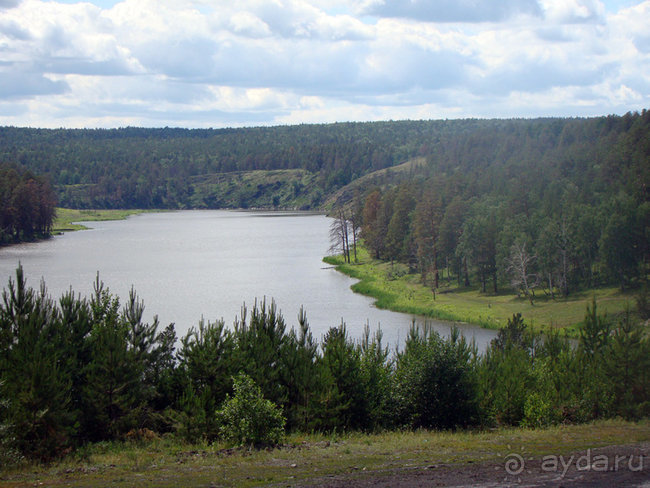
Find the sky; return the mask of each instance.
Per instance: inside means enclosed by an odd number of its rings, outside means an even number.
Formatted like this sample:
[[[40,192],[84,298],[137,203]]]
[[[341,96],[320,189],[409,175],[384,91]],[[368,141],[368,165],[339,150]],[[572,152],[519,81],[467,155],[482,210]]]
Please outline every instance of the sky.
[[[650,0],[114,0],[0,0],[0,126],[103,128],[132,126],[208,128],[409,119],[576,117],[618,114],[650,108]]]

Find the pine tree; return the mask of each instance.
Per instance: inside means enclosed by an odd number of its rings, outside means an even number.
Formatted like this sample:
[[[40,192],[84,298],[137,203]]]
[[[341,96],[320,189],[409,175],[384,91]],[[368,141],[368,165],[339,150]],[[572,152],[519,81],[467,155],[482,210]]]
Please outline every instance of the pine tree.
[[[86,384],[84,388],[85,417],[84,422],[85,431],[92,440],[116,439],[138,425],[133,413],[141,406],[140,389],[143,372],[142,366],[137,360],[136,352],[129,348],[129,326],[119,315],[120,306],[119,299],[111,295],[97,277],[91,303],[93,326],[89,339],[92,359],[86,368]]]
[[[10,341],[4,343],[0,355],[0,372],[5,394],[11,400],[8,410],[8,417],[16,438],[16,446],[25,456],[45,460],[59,454],[70,445],[74,429],[70,404],[71,382],[64,365],[59,316],[53,302],[47,295],[43,284],[39,293],[27,287],[22,265],[16,271],[16,281],[10,280],[8,287],[3,293],[3,303],[0,309],[0,320],[4,335],[8,333]]]
[[[232,375],[236,373],[235,352],[235,345],[232,333],[226,328],[223,320],[211,322],[202,319],[197,328],[192,327],[183,339],[178,356],[178,375],[181,380],[179,387],[182,392],[178,407],[182,413],[182,432],[188,440],[195,441],[201,438],[212,439],[218,437],[218,427],[214,414],[218,407],[232,388]]]

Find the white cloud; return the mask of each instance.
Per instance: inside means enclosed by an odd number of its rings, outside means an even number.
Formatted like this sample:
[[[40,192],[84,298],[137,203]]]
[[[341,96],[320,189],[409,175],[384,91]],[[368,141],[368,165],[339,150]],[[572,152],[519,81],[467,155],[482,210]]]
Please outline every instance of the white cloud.
[[[604,22],[605,10],[604,4],[598,0],[541,0],[545,17],[552,22],[557,23],[568,24],[598,22]]]
[[[65,4],[36,0],[0,1],[0,112],[5,123],[53,126],[160,125],[209,126],[319,121],[482,116],[590,115],[640,109],[650,105],[650,0],[610,14],[599,0],[505,0],[497,4],[483,0],[438,1],[322,0],[125,0],[105,9],[88,3]]]

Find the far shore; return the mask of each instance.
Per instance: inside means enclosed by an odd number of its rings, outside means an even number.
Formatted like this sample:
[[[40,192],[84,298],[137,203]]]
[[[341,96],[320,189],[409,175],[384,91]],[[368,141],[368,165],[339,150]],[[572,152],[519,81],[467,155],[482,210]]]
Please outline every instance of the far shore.
[[[322,261],[333,266],[339,271],[360,281],[351,287],[353,291],[372,297],[376,300],[375,305],[379,308],[454,322],[467,323],[490,329],[503,328],[514,314],[521,313],[526,323],[537,331],[559,330],[571,337],[578,337],[578,329],[584,318],[587,306],[596,298],[599,313],[607,313],[611,318],[621,314],[628,307],[634,309],[634,294],[621,292],[618,287],[609,287],[579,291],[572,294],[567,298],[546,296],[540,289],[532,306],[527,299],[517,297],[513,290],[505,287],[497,294],[480,292],[478,285],[468,288],[458,287],[455,280],[440,279],[441,285],[434,295],[431,288],[422,284],[419,274],[408,274],[407,266],[372,259],[364,248],[358,248],[358,263],[345,264],[341,256],[328,256]]]

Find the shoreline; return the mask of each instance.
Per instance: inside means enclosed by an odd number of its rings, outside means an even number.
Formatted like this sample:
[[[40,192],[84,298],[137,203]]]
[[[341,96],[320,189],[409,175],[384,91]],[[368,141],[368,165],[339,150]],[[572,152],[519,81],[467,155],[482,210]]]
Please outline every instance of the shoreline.
[[[532,306],[526,298],[519,298],[511,291],[506,289],[498,294],[481,293],[477,288],[459,288],[445,278],[439,281],[443,284],[434,296],[431,289],[421,284],[420,274],[408,274],[406,266],[372,259],[364,248],[359,248],[359,263],[345,264],[340,256],[325,256],[323,261],[342,273],[359,281],[351,286],[352,291],[374,298],[376,307],[393,311],[423,316],[446,321],[466,323],[494,330],[504,327],[513,314],[520,312],[531,329],[540,332],[551,329],[559,331],[574,339],[577,335],[588,305],[596,298],[600,314],[606,312],[608,316],[615,316],[624,311],[627,304],[633,302],[633,296],[622,292],[614,287],[587,290],[575,293],[567,298],[553,298],[540,296]]]
[[[70,232],[89,229],[87,227],[77,222],[107,221],[116,220],[123,220],[133,215],[162,210],[149,210],[135,209],[131,210],[119,209],[72,209],[57,207],[56,214],[52,229],[52,235],[59,235],[65,232]]]

